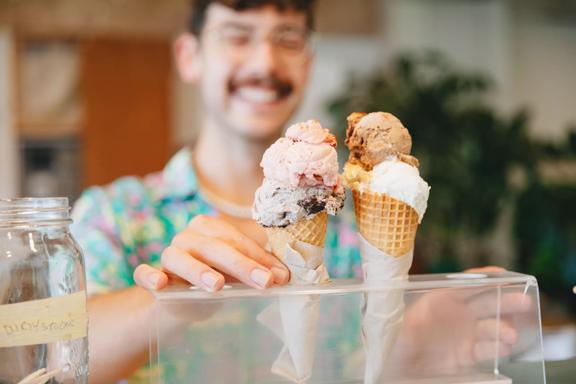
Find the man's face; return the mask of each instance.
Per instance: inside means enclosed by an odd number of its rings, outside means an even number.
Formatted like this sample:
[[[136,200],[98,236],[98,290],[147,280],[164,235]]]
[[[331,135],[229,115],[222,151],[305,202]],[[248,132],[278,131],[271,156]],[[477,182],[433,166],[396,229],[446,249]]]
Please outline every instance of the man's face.
[[[203,105],[208,118],[230,131],[253,140],[267,141],[276,137],[300,103],[307,80],[312,56],[308,43],[308,34],[305,15],[291,10],[280,12],[272,6],[268,6],[239,12],[218,4],[212,4],[208,10],[205,24],[197,50],[196,60],[200,60],[198,77]]]

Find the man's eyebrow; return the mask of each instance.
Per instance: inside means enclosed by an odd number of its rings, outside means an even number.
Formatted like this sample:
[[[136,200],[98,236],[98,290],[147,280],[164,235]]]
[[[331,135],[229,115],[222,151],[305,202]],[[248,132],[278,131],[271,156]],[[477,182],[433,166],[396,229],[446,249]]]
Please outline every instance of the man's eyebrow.
[[[284,24],[280,24],[275,27],[276,30],[289,30],[300,31],[304,31],[307,29],[304,27],[295,23],[282,23]]]
[[[255,28],[255,26],[251,25],[252,24],[236,21],[225,21],[219,25],[219,28],[231,28],[242,29],[246,30]]]
[[[221,22],[218,26],[218,28],[226,28],[248,30],[252,30],[258,27],[256,24],[251,23],[242,21],[234,20],[228,20]],[[290,22],[283,22],[272,28],[275,30],[305,30],[305,28],[296,23]]]

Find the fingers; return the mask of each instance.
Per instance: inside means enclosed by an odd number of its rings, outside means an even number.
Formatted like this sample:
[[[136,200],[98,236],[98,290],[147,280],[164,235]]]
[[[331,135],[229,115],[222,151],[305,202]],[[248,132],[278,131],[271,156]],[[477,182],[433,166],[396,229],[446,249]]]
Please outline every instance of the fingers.
[[[163,267],[172,273],[199,287],[209,291],[217,291],[223,287],[225,281],[224,276],[204,263],[198,260],[189,253],[173,245],[164,250],[161,257],[161,263]]]
[[[135,270],[133,276],[136,284],[144,288],[151,290],[158,290],[163,288],[167,285],[168,281],[168,277],[165,273],[154,268],[146,264],[140,264]]]
[[[467,304],[467,305],[477,318],[484,318],[497,316],[498,314],[502,315],[519,314],[525,313],[531,309],[533,304],[532,298],[522,292],[515,292],[505,293],[500,296],[500,303],[498,303],[498,295],[494,292],[484,293],[472,298]]]
[[[475,344],[473,348],[473,357],[477,362],[481,362],[493,360],[496,356],[501,357],[505,357],[511,354],[512,349],[510,345],[493,341],[482,341]]]
[[[497,357],[505,357],[511,354],[513,345],[518,339],[518,333],[514,327],[508,322],[504,320],[499,321],[496,319],[486,319],[477,322],[473,334],[469,335],[470,339],[464,338],[457,348],[457,361],[460,366],[465,367],[472,366],[478,363],[494,360]]]
[[[290,275],[287,267],[273,255],[262,248],[252,239],[242,233],[230,224],[218,219],[203,215],[199,215],[190,222],[188,228],[194,232],[221,240],[236,248],[239,252],[252,259],[272,272],[274,276],[274,282],[277,284],[285,284],[289,281]]]
[[[210,291],[215,291],[221,289],[226,281],[232,281],[237,280],[256,288],[269,288],[273,283],[284,284],[289,281],[289,273],[287,269],[280,261],[260,247],[257,243],[237,230],[231,225],[215,218],[199,215],[193,219],[185,230],[179,233],[174,237],[170,246],[163,251],[161,258],[161,264],[168,274],[166,278],[175,279],[179,278]],[[142,278],[138,273],[138,279],[143,278],[145,270],[141,270]]]
[[[237,278],[244,283],[256,288],[268,288],[273,282],[273,276],[270,270],[262,266],[252,259],[239,252],[236,248],[221,240],[188,232],[174,237],[173,244],[162,256],[162,266],[191,282],[197,284],[199,273],[216,272],[211,267]],[[211,274],[206,274],[205,278],[209,279],[213,279]],[[210,289],[221,289],[220,285],[216,285]],[[222,287],[225,278],[220,274],[222,278]]]
[[[495,356],[505,357],[511,354],[514,345],[518,340],[518,331],[507,321],[503,319],[499,320],[494,318],[479,320],[476,325],[476,341],[473,347],[473,357],[478,362],[492,360]]]
[[[504,268],[496,266],[485,266],[483,267],[477,267],[468,269],[463,272],[467,273],[495,273],[507,271]]]
[[[492,318],[490,319],[484,319],[477,322],[476,327],[476,336],[477,340],[488,341],[495,341],[497,340],[506,344],[515,344],[518,339],[518,332],[509,322],[504,320],[499,321],[496,319]]]

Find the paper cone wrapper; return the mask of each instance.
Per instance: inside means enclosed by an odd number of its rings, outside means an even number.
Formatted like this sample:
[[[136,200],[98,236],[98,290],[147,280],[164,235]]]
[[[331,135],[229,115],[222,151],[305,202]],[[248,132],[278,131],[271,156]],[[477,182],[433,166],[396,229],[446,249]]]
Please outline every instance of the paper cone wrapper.
[[[287,295],[279,298],[277,302],[271,305],[258,315],[258,320],[272,330],[278,338],[282,340],[284,344],[279,355],[273,364],[271,371],[296,383],[305,383],[311,376],[314,363],[314,358],[320,299],[318,295]],[[269,246],[272,251],[288,268],[291,274],[290,284],[295,285],[323,284],[329,280],[323,259],[324,251],[324,242],[327,224],[327,214],[323,211],[310,220],[304,220],[284,228],[266,228],[269,238]]]
[[[419,221],[419,217],[413,208],[401,201],[384,194],[352,189],[357,224],[360,235],[360,249],[363,265],[364,279],[367,284],[376,285],[385,281],[402,281],[407,279],[413,256],[414,242]],[[403,289],[390,289],[365,294],[362,309],[362,334],[366,357],[365,374],[365,384],[381,383],[386,380],[386,366],[402,328],[405,307]]]
[[[365,293],[362,307],[362,335],[366,361],[365,366],[364,384],[373,384],[385,382],[387,372],[385,368],[401,331],[405,309],[404,298],[404,289],[396,289],[388,285],[380,291]],[[413,257],[413,249],[399,257],[387,255],[360,236],[360,250],[362,258],[365,283],[376,287],[384,281],[402,281],[407,280]]]
[[[378,193],[367,191],[360,191],[357,189],[352,189],[355,210],[356,220],[359,232],[365,240],[386,254],[395,257],[399,257],[404,255],[414,248],[414,242],[419,221],[418,213],[409,205],[385,194]]]

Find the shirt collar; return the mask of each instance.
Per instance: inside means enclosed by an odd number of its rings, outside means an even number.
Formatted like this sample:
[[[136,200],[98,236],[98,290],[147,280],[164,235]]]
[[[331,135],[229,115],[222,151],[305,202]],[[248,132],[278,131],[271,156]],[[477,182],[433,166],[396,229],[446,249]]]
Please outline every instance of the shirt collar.
[[[163,171],[163,176],[165,189],[163,192],[161,197],[165,199],[180,198],[184,199],[191,196],[195,195],[198,189],[197,177],[192,164],[192,151],[186,147],[177,152],[170,160],[165,167]]]

